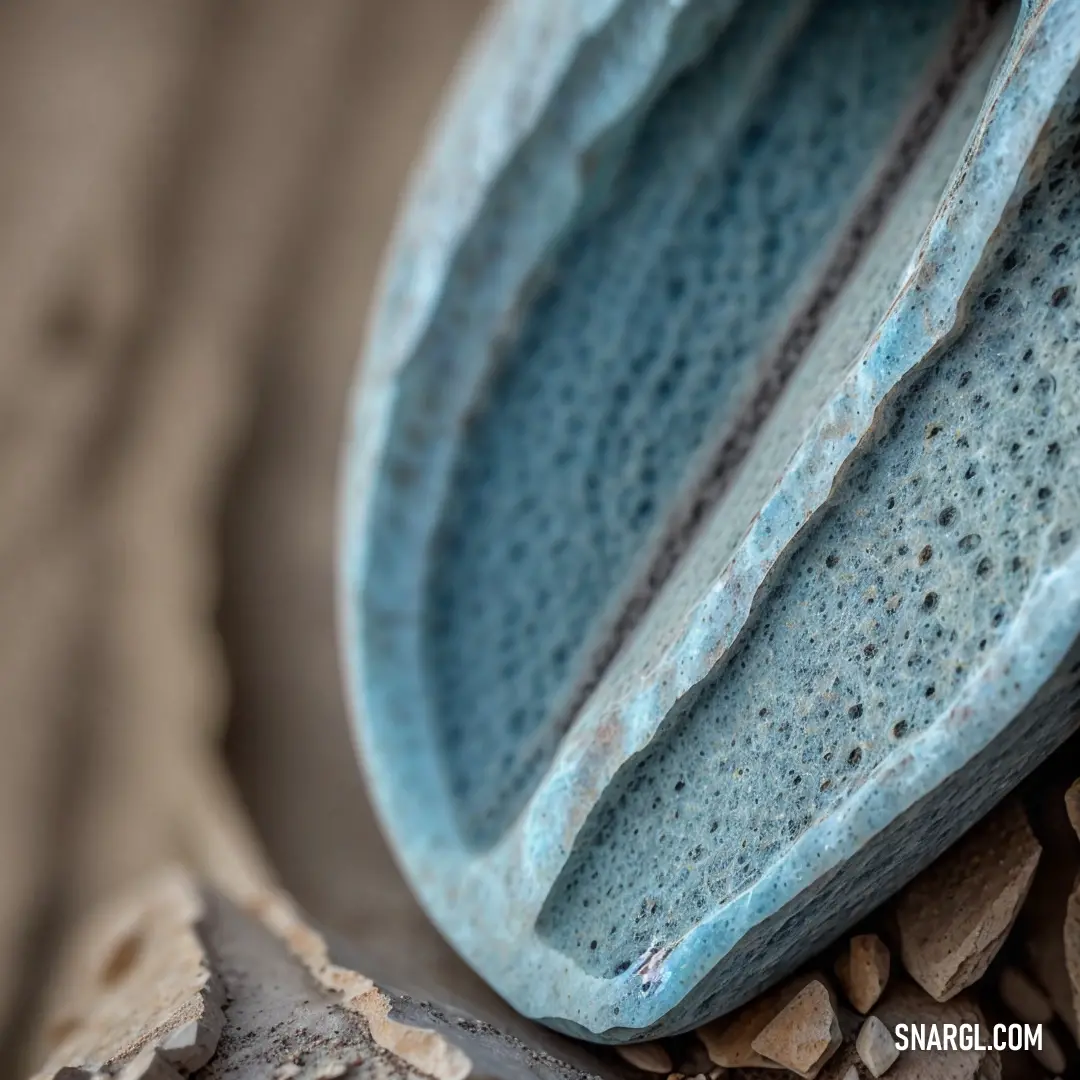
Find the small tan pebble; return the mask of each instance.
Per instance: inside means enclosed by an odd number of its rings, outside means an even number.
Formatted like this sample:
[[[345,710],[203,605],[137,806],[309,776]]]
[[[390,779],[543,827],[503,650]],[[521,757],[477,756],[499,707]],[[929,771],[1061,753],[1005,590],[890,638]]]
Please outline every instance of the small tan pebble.
[[[1033,889],[1022,914],[1023,926],[1020,937],[1025,966],[1031,973],[1037,985],[1044,991],[1075,1041],[1080,1045],[1080,1024],[1077,1017],[1076,1004],[1080,1004],[1080,888],[1074,885],[1076,860],[1050,859],[1040,876],[1039,889]]]
[[[1078,1044],[1080,1044],[1080,972],[1080,877],[1075,882],[1066,902],[1063,927],[1060,938],[1063,942],[1063,959],[1071,991],[1071,1000],[1057,1009],[1071,1031]],[[1065,800],[1069,818],[1074,829],[1080,838],[1080,779],[1068,789]]]
[[[1065,804],[1069,820],[1079,839],[1080,837],[1080,779],[1077,779],[1068,789],[1065,796]]]
[[[1003,1002],[1018,1020],[1031,1024],[1047,1024],[1052,1021],[1054,1014],[1053,1008],[1045,993],[1023,972],[1012,966],[1007,966],[1002,969],[998,984],[999,994]]]
[[[116,1080],[181,1080],[181,1074],[170,1064],[161,1057],[153,1047],[147,1047],[123,1068]]]
[[[661,1074],[666,1076],[672,1072],[673,1065],[670,1056],[667,1051],[661,1044],[654,1042],[616,1046],[617,1053],[630,1064],[644,1071]]]
[[[1064,945],[1064,960],[1072,991],[1072,1030],[1080,1045],[1080,1024],[1077,1020],[1077,1014],[1080,1009],[1080,881],[1078,881],[1067,902],[1062,937]]]
[[[888,982],[891,961],[889,949],[876,933],[852,936],[848,949],[837,959],[835,971],[848,999],[856,1010],[865,1015],[878,1001]]]
[[[1029,1053],[1050,1073],[1056,1076],[1064,1072],[1067,1062],[1063,1049],[1051,1030],[1044,1026],[1042,1030],[1041,1047],[1032,1047]]]
[[[811,1080],[839,1047],[842,1041],[839,1022],[831,995],[824,983],[815,979],[801,990],[752,1041],[753,1050],[764,1057],[798,1074],[806,1080]]]
[[[712,1062],[723,1069],[756,1068],[779,1069],[779,1065],[758,1053],[752,1047],[753,1040],[765,1027],[815,976],[811,974],[800,976],[752,1001],[737,1011],[698,1028],[695,1033],[704,1046]]]
[[[863,1024],[856,1041],[856,1049],[860,1058],[874,1077],[881,1077],[897,1060],[899,1053],[892,1035],[886,1025],[877,1017],[871,1014]]]
[[[978,824],[902,892],[895,907],[903,963],[916,982],[938,1001],[946,1001],[982,976],[1001,947],[1028,892],[1042,850],[1019,802],[1011,798]]]

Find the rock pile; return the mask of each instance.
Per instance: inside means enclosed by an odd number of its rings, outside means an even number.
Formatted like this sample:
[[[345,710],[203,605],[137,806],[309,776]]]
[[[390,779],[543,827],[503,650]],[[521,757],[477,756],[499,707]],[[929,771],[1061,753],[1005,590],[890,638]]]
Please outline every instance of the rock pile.
[[[1068,1075],[1080,1066],[1077,1027],[1080,981],[1080,780],[1069,785],[1041,779],[1029,798],[1010,797],[853,934],[817,960],[814,965],[731,1014],[696,1030],[694,1042],[637,1045],[619,1050],[624,1061],[657,1075],[735,1080],[876,1080],[1031,1080]],[[947,1032],[945,1025],[978,1024],[981,1044],[992,1043],[996,1024],[1042,1025],[1042,1045],[1026,1050],[997,1050],[962,1043],[922,1047],[906,1035],[916,1023]]]

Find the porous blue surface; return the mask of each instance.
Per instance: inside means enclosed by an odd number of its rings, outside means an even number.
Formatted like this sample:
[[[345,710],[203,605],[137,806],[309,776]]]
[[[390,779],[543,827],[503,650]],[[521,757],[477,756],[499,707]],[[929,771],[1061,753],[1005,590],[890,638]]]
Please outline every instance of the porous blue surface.
[[[753,885],[791,842],[848,800],[890,755],[938,721],[942,702],[954,702],[988,653],[1000,647],[1035,580],[1058,569],[1080,539],[1080,478],[1074,446],[1080,431],[1080,344],[1072,303],[1080,241],[1080,180],[1069,148],[1059,153],[997,241],[962,337],[886,403],[876,442],[860,455],[796,547],[720,664],[670,715],[647,749],[619,772],[598,801],[544,910],[538,931],[589,970],[611,976],[629,967],[655,942],[677,941],[705,916]]]
[[[592,0],[571,6],[511,4],[480,46],[451,102],[400,227],[358,387],[344,494],[342,609],[348,679],[363,758],[379,814],[424,905],[458,950],[521,1011],[587,1037],[619,1042],[681,1030],[737,1006],[910,878],[1069,733],[1080,619],[1080,329],[1074,304],[1080,234],[1079,0],[1048,0],[989,17],[983,5],[693,2],[648,5]]]
[[[764,19],[756,7],[742,11],[718,46],[660,97],[635,139],[602,212],[567,236],[546,275],[550,279],[497,359],[459,447],[428,572],[425,645],[432,710],[463,832],[475,844],[490,844],[505,830],[551,757],[576,685],[586,678],[613,605],[703,442],[732,426],[756,362],[834,233],[851,214],[857,195],[954,19],[954,8],[937,0],[837,0],[832,4],[786,6],[774,63],[763,72],[755,51]],[[731,107],[732,84],[750,80],[738,66],[752,67],[755,86]]]

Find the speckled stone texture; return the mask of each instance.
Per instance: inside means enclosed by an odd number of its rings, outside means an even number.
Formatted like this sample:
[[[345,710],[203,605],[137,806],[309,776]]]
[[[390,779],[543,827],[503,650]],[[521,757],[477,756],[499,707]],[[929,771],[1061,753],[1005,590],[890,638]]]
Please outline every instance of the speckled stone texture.
[[[622,1043],[679,1031],[728,1011],[779,978],[918,872],[1069,734],[1080,689],[1080,359],[1076,259],[1080,241],[1080,0],[1023,3],[821,0],[529,3],[510,3],[481,39],[447,108],[403,215],[358,383],[344,492],[342,607],[348,677],[363,759],[382,820],[425,907],[461,953],[522,1012],[584,1037]]]

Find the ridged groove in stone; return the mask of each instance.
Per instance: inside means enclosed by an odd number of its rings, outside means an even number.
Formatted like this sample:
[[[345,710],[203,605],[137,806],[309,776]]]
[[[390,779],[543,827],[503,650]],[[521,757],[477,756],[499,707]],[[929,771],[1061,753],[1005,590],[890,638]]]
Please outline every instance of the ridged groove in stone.
[[[499,363],[460,450],[430,566],[425,624],[426,661],[433,712],[463,835],[478,847],[494,842],[521,806],[557,744],[553,722],[564,708],[626,578],[671,502],[702,443],[729,429],[762,349],[768,346],[873,167],[955,15],[955,7],[926,0],[819,3],[734,129],[724,107],[732,67],[763,15],[753,4],[707,58],[670,88],[647,118],[603,213],[569,238],[552,272],[554,281],[525,314],[520,332]]]
[[[807,827],[833,811],[911,736],[937,721],[1006,630],[1031,582],[1072,555],[1080,538],[1080,328],[1075,296],[1080,235],[1080,117],[1073,116],[1067,146],[1052,161],[1001,237],[963,336],[937,360],[918,371],[892,399],[877,443],[856,460],[834,497],[769,586],[751,620],[716,672],[671,714],[647,751],[624,767],[594,809],[537,925],[542,935],[593,973],[610,976],[625,970],[651,948],[675,943],[700,918],[753,885]]]

